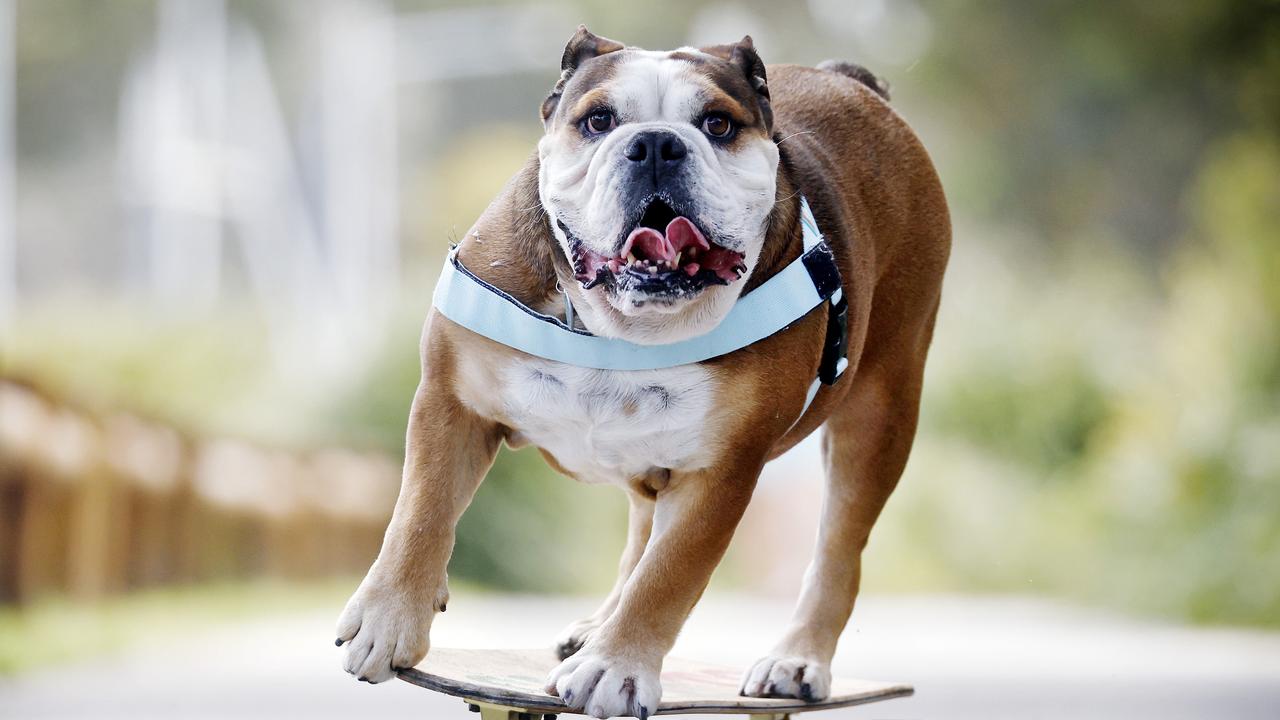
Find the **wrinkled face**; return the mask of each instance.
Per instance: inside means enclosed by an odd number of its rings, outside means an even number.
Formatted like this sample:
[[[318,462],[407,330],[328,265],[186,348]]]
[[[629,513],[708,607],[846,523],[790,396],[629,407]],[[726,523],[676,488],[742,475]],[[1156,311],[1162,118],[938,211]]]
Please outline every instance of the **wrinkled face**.
[[[590,58],[573,71],[546,122],[547,133],[539,144],[541,201],[549,215],[554,233],[578,280],[579,312],[593,333],[644,343],[671,342],[701,334],[715,326],[732,307],[759,257],[775,196],[778,152],[770,136],[766,105],[740,64],[690,48],[660,53],[628,48]]]

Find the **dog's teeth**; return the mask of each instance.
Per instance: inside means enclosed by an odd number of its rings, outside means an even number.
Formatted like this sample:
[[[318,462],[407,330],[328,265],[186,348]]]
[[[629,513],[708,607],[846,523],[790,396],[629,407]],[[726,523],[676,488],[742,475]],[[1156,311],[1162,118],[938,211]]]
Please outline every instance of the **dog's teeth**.
[[[683,252],[684,251],[678,251],[675,256],[674,260],[671,261],[671,267],[674,268],[679,266]]]
[[[636,258],[633,253],[629,252],[627,256],[627,264],[633,264],[636,262]]]
[[[650,265],[648,269],[650,275],[656,275],[657,273],[658,268],[654,265]]]

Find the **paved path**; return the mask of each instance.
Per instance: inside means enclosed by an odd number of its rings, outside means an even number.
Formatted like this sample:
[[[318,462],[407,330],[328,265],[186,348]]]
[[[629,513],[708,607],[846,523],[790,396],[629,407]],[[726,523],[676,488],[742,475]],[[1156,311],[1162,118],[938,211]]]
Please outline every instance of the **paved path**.
[[[1181,628],[1128,620],[1036,600],[938,597],[869,597],[861,601],[855,624],[845,636],[835,664],[838,673],[915,683],[916,697],[812,716],[815,720],[909,718],[1161,718],[1274,719],[1280,716],[1280,634]],[[0,681],[0,718],[362,718],[469,719],[459,702],[397,681],[373,687],[353,681],[338,670],[339,654],[330,637],[333,613],[307,614],[194,632],[189,637],[135,647],[120,655]],[[567,622],[591,609],[591,600],[558,598],[456,596],[433,633],[438,646],[543,646]],[[787,603],[713,594],[701,603],[675,650],[682,655],[743,665],[766,649],[788,615]]]

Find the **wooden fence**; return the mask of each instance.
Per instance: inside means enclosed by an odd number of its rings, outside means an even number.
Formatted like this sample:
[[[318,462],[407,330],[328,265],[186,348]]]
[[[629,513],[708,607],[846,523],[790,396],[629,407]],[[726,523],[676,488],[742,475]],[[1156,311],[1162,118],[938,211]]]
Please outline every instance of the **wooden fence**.
[[[57,400],[27,384],[0,378],[0,603],[23,603],[52,594],[87,600],[137,588],[265,576],[298,579],[364,571],[375,556],[396,495],[400,469],[387,457],[337,450],[297,453],[268,449],[237,440],[191,438],[169,427],[128,414],[97,415]]]

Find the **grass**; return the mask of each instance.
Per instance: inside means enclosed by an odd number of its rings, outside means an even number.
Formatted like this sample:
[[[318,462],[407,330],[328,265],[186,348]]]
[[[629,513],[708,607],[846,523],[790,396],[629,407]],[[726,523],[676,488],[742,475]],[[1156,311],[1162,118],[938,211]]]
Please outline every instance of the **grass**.
[[[196,626],[204,628],[273,615],[316,609],[340,607],[358,583],[358,578],[346,577],[307,582],[265,580],[142,591],[93,603],[78,603],[62,599],[41,600],[24,607],[0,607],[0,676],[12,675],[42,667],[124,649],[135,643],[181,634]]]

